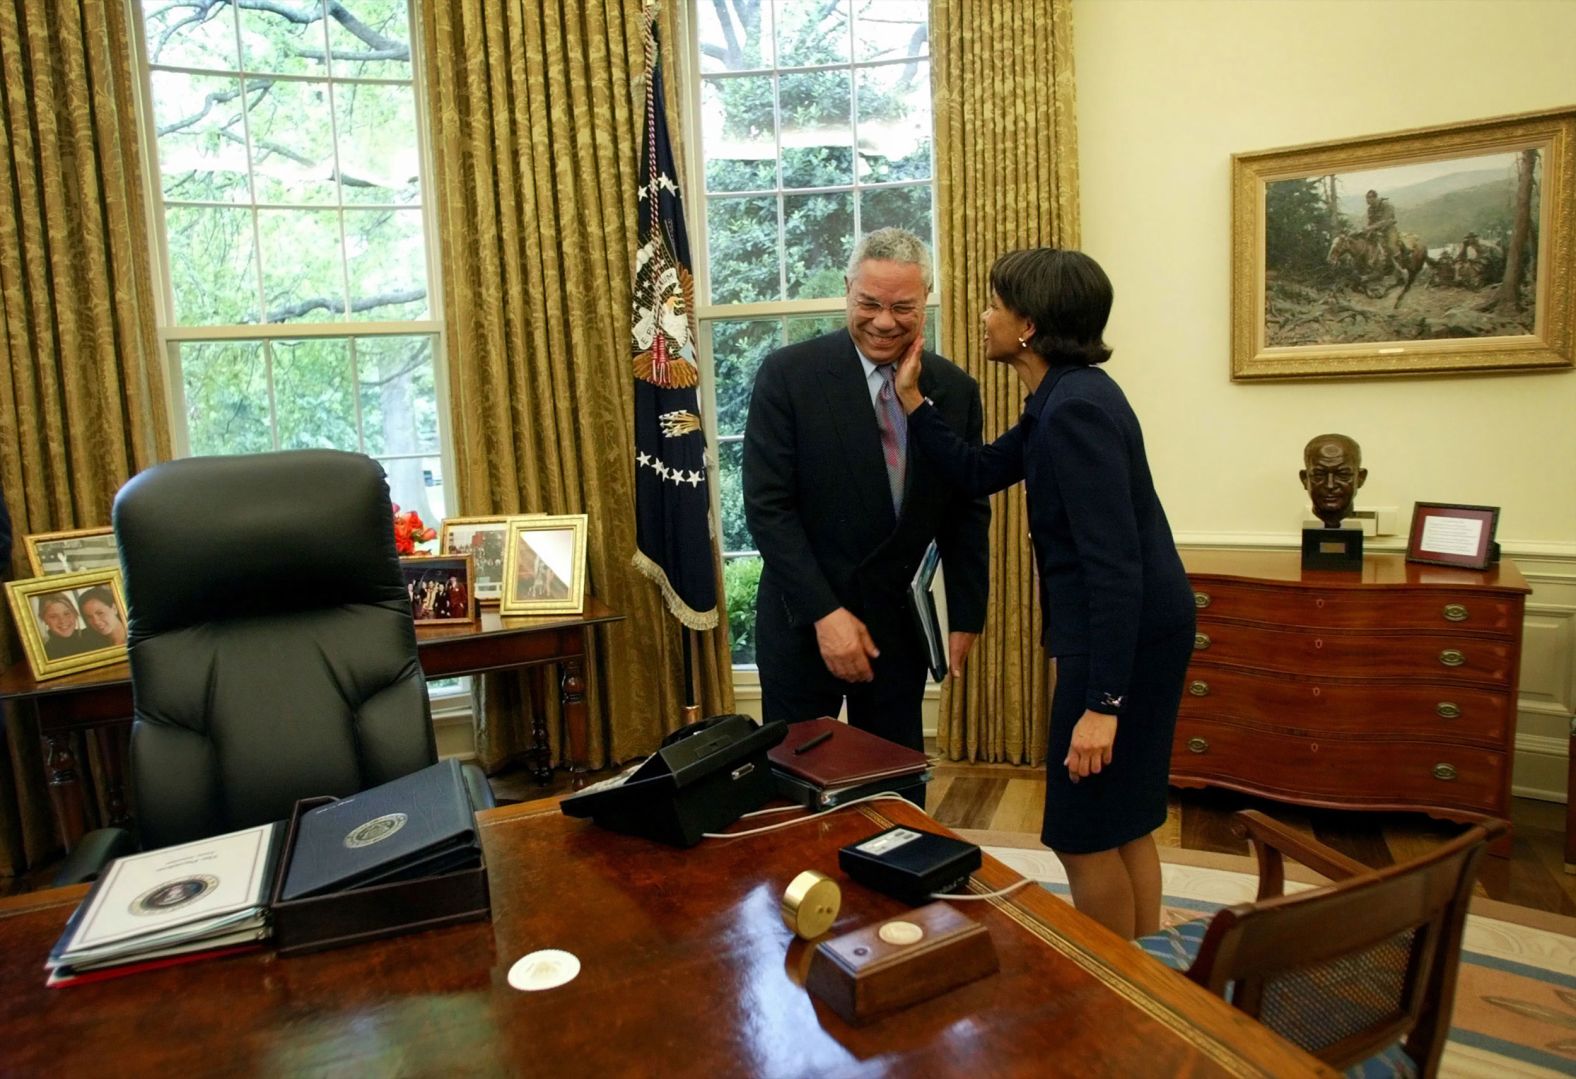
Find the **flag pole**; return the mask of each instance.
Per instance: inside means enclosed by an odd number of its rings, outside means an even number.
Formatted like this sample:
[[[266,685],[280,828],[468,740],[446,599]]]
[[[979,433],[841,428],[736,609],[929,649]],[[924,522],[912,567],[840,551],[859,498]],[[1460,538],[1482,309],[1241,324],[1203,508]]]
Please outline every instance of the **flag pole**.
[[[681,630],[685,692],[686,696],[682,714],[685,725],[695,722],[700,718],[697,697],[694,689],[691,630],[680,623]]]

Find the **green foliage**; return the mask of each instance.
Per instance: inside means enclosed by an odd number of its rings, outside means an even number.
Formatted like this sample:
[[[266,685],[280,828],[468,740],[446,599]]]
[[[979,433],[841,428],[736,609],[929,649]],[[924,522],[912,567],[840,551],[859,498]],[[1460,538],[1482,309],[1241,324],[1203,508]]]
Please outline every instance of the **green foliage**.
[[[1335,235],[1331,228],[1329,207],[1319,179],[1295,179],[1268,183],[1266,187],[1265,230],[1265,264],[1268,271],[1280,274],[1304,277],[1324,273],[1329,249]]]
[[[763,562],[757,555],[726,559],[723,564],[723,579],[734,665],[750,665],[756,663],[755,618],[757,593]]]

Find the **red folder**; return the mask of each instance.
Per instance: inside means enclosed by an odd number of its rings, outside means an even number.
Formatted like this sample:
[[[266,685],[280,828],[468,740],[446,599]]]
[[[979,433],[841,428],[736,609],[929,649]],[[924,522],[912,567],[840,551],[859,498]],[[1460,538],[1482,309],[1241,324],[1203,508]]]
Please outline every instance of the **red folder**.
[[[768,757],[774,768],[825,788],[846,787],[885,778],[923,772],[929,764],[926,753],[907,748],[829,717],[789,724],[786,738],[768,752]],[[830,736],[799,754],[794,750],[827,732]]]

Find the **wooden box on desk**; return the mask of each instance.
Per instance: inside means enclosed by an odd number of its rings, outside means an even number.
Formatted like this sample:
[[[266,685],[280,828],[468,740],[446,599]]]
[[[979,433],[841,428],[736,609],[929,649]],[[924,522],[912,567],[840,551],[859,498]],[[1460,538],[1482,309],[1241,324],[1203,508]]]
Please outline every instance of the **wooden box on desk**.
[[[848,1023],[858,1025],[886,1012],[922,1001],[999,970],[999,962],[987,928],[943,902],[935,903],[820,943],[813,954],[805,986]],[[921,936],[911,940],[916,926]]]
[[[466,921],[489,919],[491,912],[485,858],[475,867],[424,877],[375,885],[289,901],[281,899],[287,869],[294,851],[302,814],[335,800],[327,797],[299,800],[293,811],[272,891],[273,942],[279,956],[307,953]]]

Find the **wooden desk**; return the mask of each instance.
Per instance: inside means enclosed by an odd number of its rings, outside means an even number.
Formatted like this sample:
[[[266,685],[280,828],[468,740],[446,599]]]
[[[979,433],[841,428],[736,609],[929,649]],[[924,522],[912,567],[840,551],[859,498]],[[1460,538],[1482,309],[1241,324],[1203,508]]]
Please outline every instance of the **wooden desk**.
[[[104,767],[110,823],[121,824],[130,818],[124,791],[124,734],[131,721],[133,703],[129,669],[125,663],[41,682],[35,681],[24,662],[0,673],[0,699],[8,710],[31,713],[38,720],[50,793],[67,850],[75,845],[86,829],[85,797],[70,733],[86,729],[95,738]],[[574,788],[583,787],[589,752],[584,665],[587,627],[618,621],[624,617],[590,595],[581,614],[501,618],[495,610],[485,610],[477,622],[415,627],[419,656],[426,677],[432,680],[556,663],[560,673],[560,690]],[[538,707],[535,718],[535,740],[540,753],[534,765],[538,780],[548,774],[546,720]]]
[[[43,959],[84,888],[62,889],[0,901],[0,1074],[84,1074],[110,1067],[123,1074],[667,1075],[1247,1075],[1284,1077],[1335,1074],[1247,1017],[1032,885],[1002,900],[957,904],[988,927],[1001,962],[1000,972],[857,1029],[850,1027],[799,987],[810,949],[790,935],[777,913],[780,894],[797,871],[812,867],[839,879],[844,897],[837,934],[895,915],[903,906],[850,882],[837,870],[836,849],[894,823],[946,831],[909,805],[888,801],[834,812],[796,828],[680,850],[609,833],[540,802],[482,813],[494,919],[286,960],[265,951],[59,990],[44,989]],[[571,950],[583,963],[580,975],[562,988],[533,994],[510,989],[506,973],[517,958],[544,947]],[[989,857],[977,878],[990,891],[1020,878]]]

